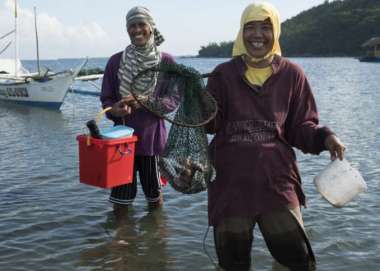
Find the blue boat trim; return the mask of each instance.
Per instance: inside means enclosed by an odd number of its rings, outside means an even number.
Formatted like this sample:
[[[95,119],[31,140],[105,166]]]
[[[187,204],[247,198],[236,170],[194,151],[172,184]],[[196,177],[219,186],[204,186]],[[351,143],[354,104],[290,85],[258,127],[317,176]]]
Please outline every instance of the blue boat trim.
[[[94,96],[100,96],[100,92],[93,91],[89,91],[78,89],[72,89],[71,92],[77,94],[85,95]]]
[[[63,102],[42,102],[26,101],[8,100],[0,100],[0,101],[7,102],[11,102],[16,104],[32,106],[41,107],[50,109],[59,110]]]
[[[367,56],[359,58],[359,61],[362,62],[380,62],[380,57],[376,57]]]

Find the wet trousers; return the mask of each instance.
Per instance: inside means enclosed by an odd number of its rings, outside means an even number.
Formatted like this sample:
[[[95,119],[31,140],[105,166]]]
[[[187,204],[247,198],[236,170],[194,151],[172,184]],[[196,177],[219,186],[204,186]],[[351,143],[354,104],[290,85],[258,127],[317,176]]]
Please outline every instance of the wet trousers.
[[[299,208],[290,210],[286,209],[252,217],[234,217],[226,218],[214,227],[214,240],[220,267],[227,271],[245,271],[250,269],[251,263],[251,250],[254,237],[253,232],[255,226],[257,223],[269,250],[276,261],[293,271],[310,271],[315,270],[315,259],[309,243],[303,229],[302,217]]]
[[[137,172],[139,173],[139,177],[142,188],[146,198],[147,202],[154,203],[160,201],[161,185],[160,178],[160,174],[158,168],[158,156],[141,156],[135,155],[134,168],[133,182],[129,184],[119,186],[112,188],[111,193],[109,200],[110,202],[115,203],[122,205],[128,205],[132,204],[136,196],[137,192]]]

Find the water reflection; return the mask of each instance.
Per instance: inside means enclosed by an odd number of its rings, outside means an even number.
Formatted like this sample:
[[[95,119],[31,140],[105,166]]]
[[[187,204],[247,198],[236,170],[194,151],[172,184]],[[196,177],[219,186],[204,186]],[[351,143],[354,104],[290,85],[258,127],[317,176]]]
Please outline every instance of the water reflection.
[[[169,270],[172,262],[167,252],[167,240],[168,234],[167,223],[167,216],[164,210],[158,209],[151,212],[146,212],[142,217],[135,213],[134,209],[130,208],[125,219],[121,224],[117,225],[113,212],[108,212],[104,228],[108,233],[109,238],[106,242],[92,248],[83,250],[80,254],[78,267],[97,267],[101,266],[102,270]]]

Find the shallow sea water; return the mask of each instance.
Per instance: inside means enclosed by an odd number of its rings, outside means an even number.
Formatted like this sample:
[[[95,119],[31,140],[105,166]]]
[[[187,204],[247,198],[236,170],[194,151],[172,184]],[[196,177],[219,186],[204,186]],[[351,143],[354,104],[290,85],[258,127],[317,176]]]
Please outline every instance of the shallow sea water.
[[[207,226],[207,196],[205,192],[190,196],[180,194],[168,186],[164,188],[165,205],[163,209],[149,214],[141,189],[129,214],[127,225],[117,232],[111,206],[108,200],[109,191],[80,184],[78,176],[78,154],[76,136],[85,132],[85,122],[94,117],[101,107],[97,97],[69,93],[60,111],[0,103],[0,270],[216,270],[203,248],[203,241]],[[379,64],[362,63],[352,58],[294,58],[293,60],[304,68],[314,92],[320,114],[321,123],[330,126],[347,146],[346,157],[362,174],[368,185],[368,192],[362,194],[343,208],[336,209],[323,200],[314,187],[313,178],[329,161],[328,152],[318,156],[305,155],[297,151],[298,160],[308,201],[308,208],[303,210],[304,222],[317,258],[319,271],[368,270],[380,270],[380,193],[379,189],[380,177],[380,111]],[[286,269],[275,265],[259,232],[255,231],[256,238],[253,247],[253,270],[281,271]],[[208,72],[225,59],[177,59],[204,72]],[[76,65],[81,60],[46,61],[42,63],[56,70]],[[211,228],[205,242],[207,252],[216,261]],[[90,59],[89,67],[104,67],[106,59]],[[96,90],[84,84],[77,84],[75,88]],[[101,127],[112,125],[108,120],[102,120]],[[33,69],[34,63],[26,60],[25,65]],[[117,240],[124,240],[122,245]]]

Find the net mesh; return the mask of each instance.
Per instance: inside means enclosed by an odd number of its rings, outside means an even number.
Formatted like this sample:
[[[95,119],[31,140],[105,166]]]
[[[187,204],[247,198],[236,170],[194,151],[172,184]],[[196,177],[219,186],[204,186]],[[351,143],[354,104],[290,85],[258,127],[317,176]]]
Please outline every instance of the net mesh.
[[[158,116],[168,121],[171,125],[166,146],[164,152],[160,157],[159,162],[160,172],[163,176],[175,190],[187,194],[197,193],[207,189],[207,185],[214,177],[215,171],[210,162],[207,149],[208,141],[204,125],[210,121],[215,117],[217,110],[217,106],[216,102],[210,94],[206,91],[203,77],[206,77],[196,70],[190,67],[174,63],[161,62],[160,65],[138,74],[133,81],[135,80],[144,73],[153,71],[158,72],[159,80],[159,85],[154,93],[148,96],[139,96],[133,88],[133,82],[131,93],[141,106]]]

